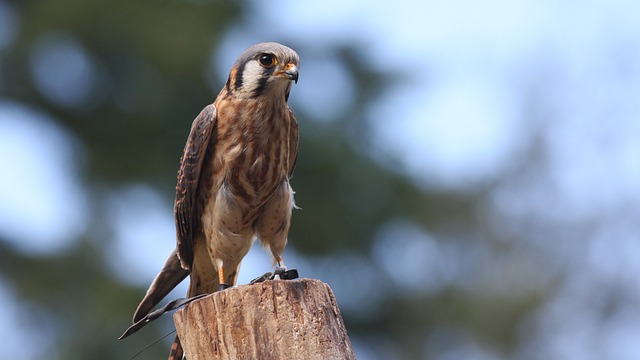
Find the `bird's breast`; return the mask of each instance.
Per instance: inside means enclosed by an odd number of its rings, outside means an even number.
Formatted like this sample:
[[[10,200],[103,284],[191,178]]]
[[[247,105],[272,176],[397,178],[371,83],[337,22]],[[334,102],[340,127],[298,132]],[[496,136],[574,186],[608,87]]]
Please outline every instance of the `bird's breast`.
[[[267,106],[256,100],[246,100],[234,105],[233,101],[223,107],[223,111],[219,111],[217,139],[213,159],[217,175],[235,201],[247,208],[256,209],[266,202],[276,190],[279,185],[288,178],[288,166],[289,126],[286,106]]]

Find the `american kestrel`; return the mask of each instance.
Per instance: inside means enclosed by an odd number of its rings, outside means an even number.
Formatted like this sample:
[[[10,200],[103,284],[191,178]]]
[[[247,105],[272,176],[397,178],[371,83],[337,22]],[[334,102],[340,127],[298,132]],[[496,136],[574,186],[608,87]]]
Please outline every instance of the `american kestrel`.
[[[287,102],[293,82],[297,82],[299,58],[296,52],[281,44],[270,42],[253,45],[245,50],[236,61],[231,70],[226,84],[212,104],[205,107],[193,122],[181,159],[178,173],[174,208],[177,238],[177,248],[172,252],[161,271],[155,278],[134,315],[134,323],[143,318],[176,286],[186,277],[190,276],[188,296],[211,293],[235,284],[241,262],[256,238],[269,249],[278,267],[283,267],[282,255],[286,244],[294,204],[293,191],[289,182],[296,164],[298,149],[298,124]],[[182,350],[177,336],[169,358],[173,360],[182,359]]]

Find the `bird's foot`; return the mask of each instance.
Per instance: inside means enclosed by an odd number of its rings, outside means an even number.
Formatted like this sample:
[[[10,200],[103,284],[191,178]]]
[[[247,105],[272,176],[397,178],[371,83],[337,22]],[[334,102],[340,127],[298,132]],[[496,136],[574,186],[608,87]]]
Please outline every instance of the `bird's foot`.
[[[297,269],[288,269],[283,266],[281,267],[276,267],[275,272],[268,272],[252,280],[251,280],[250,284],[253,284],[263,282],[267,280],[292,280],[298,278],[299,276]]]
[[[283,265],[281,266],[276,266],[276,267],[273,274],[273,279],[278,280],[282,279],[281,278],[287,270],[287,267]]]
[[[229,289],[229,285],[225,283],[220,283],[222,284],[219,284],[217,291],[222,291],[227,289],[228,287]]]

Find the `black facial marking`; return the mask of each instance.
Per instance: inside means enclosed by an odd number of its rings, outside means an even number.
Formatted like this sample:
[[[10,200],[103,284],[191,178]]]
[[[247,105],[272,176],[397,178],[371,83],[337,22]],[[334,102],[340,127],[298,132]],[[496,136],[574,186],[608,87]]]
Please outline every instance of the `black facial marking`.
[[[236,78],[235,77],[234,88],[236,90],[242,87],[243,85],[243,74],[245,66],[246,63],[242,63],[240,64],[239,64],[238,68],[235,74]]]
[[[269,68],[264,68],[262,77],[259,79],[258,84],[252,95],[253,97],[257,97],[261,95],[265,90],[267,86],[267,83],[269,79],[275,70],[275,67],[271,67]]]
[[[291,88],[290,86],[288,87],[287,88],[285,95],[285,102],[288,102],[288,100],[290,93]]]

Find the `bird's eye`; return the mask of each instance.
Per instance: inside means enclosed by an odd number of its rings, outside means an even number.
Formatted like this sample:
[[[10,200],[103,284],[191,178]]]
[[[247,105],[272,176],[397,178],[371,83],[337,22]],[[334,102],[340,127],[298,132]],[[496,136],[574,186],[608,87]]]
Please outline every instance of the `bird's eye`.
[[[259,60],[260,64],[265,67],[269,67],[273,66],[277,64],[277,61],[274,55],[270,54],[264,54],[260,55]]]

